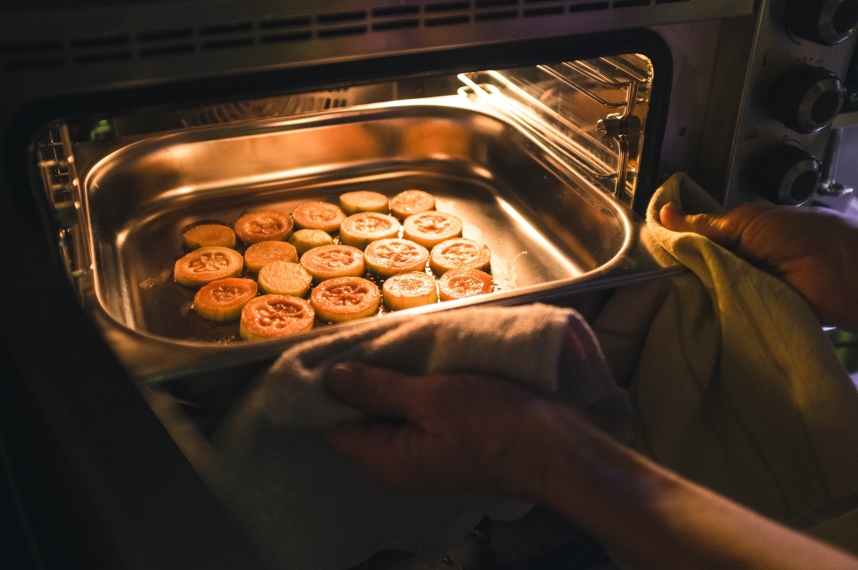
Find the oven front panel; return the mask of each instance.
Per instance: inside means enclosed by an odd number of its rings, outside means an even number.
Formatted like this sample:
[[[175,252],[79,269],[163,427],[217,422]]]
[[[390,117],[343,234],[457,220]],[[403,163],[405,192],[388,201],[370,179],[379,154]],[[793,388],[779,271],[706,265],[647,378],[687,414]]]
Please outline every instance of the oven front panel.
[[[314,2],[234,1],[213,2],[129,3],[81,8],[8,10],[0,17],[0,83],[15,82],[17,95],[71,94],[162,82],[359,60],[394,54],[408,54],[509,41],[593,33],[751,15],[754,0],[508,0],[412,1],[376,0],[330,0]]]

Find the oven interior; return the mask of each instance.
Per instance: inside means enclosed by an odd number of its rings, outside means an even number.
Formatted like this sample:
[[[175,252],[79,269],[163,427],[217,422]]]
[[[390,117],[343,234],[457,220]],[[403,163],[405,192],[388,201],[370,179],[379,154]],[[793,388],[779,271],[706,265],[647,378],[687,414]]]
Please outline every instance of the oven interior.
[[[180,238],[183,228],[208,219],[231,225],[245,211],[270,208],[290,212],[304,200],[336,201],[340,193],[369,188],[389,196],[417,187],[436,195],[437,209],[461,216],[464,236],[490,245],[495,291],[482,297],[387,314],[383,318],[407,318],[416,313],[481,303],[519,303],[546,300],[563,304],[593,293],[599,299],[610,287],[634,279],[650,278],[664,269],[641,243],[642,218],[631,209],[644,173],[658,161],[643,164],[644,146],[660,144],[651,133],[653,111],[666,108],[667,98],[650,101],[658,71],[646,55],[628,53],[530,66],[425,75],[263,97],[168,108],[142,108],[116,114],[64,117],[45,126],[30,146],[36,192],[46,197],[55,242],[77,297],[168,432],[179,445],[191,432],[207,437],[215,432],[250,383],[291,340],[250,345],[237,339],[238,325],[204,322],[190,308],[194,293],[173,281],[171,266],[184,252]],[[551,511],[538,509],[514,523],[484,523],[449,553],[457,565],[492,557],[499,564],[516,565],[526,558],[605,562],[601,548]],[[414,568],[420,562],[402,553],[382,552],[367,562],[365,568]],[[318,323],[312,335],[347,326]]]
[[[275,354],[294,339],[272,342],[269,348],[250,347],[239,339],[237,323],[208,322],[193,311],[194,291],[173,281],[172,266],[185,252],[180,237],[184,230],[206,221],[230,225],[248,211],[272,209],[290,213],[301,201],[318,200],[336,203],[340,193],[368,189],[390,196],[407,189],[422,189],[436,196],[437,209],[463,219],[463,237],[485,243],[492,252],[493,291],[487,295],[392,313],[382,308],[379,314],[394,317],[479,303],[518,303],[555,297],[580,287],[609,286],[618,274],[625,279],[658,265],[636,246],[641,220],[631,209],[638,187],[655,71],[651,59],[639,53],[623,54],[513,68],[395,78],[383,82],[186,107],[139,109],[121,114],[64,118],[47,125],[32,144],[33,161],[56,228],[56,242],[78,296],[133,377],[158,381],[238,361],[250,361]],[[313,334],[323,334],[331,325],[317,320]]]

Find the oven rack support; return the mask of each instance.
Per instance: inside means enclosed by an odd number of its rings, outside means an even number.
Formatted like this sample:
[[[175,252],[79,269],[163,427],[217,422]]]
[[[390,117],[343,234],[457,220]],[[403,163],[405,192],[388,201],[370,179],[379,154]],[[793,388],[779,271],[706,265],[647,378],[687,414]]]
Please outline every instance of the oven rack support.
[[[541,65],[529,70],[484,71],[459,75],[459,79],[468,87],[459,93],[474,97],[476,101],[494,109],[538,139],[544,141],[580,173],[601,189],[627,204],[633,203],[637,174],[636,164],[639,158],[652,74],[651,68],[642,70],[628,62],[614,62],[612,58],[599,58],[592,61],[583,60],[553,65]],[[563,91],[574,91],[605,110],[607,114],[584,117],[564,112]],[[614,78],[599,68],[609,67],[614,73]]]

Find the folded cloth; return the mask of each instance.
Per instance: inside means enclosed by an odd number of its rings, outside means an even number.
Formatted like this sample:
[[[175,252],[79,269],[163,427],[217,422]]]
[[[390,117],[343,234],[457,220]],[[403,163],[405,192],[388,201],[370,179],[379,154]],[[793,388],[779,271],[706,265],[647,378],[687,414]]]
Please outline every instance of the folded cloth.
[[[767,515],[807,530],[823,522],[828,534],[821,534],[858,553],[858,526],[854,517],[842,517],[858,504],[858,393],[817,319],[800,296],[783,282],[759,270],[697,233],[674,233],[660,225],[658,211],[668,200],[679,204],[686,213],[716,212],[722,208],[685,174],[674,175],[655,193],[646,216],[651,239],[692,271],[676,277],[618,290],[591,324],[618,383],[629,387],[635,414],[635,447],[660,463]],[[827,520],[837,518],[851,521],[851,532],[845,532]]]
[[[322,378],[335,363],[352,360],[391,368],[413,375],[432,373],[477,373],[507,379],[541,393],[562,392],[579,405],[601,416],[620,433],[631,433],[631,415],[627,394],[614,383],[587,324],[573,310],[537,305],[516,308],[472,308],[420,316],[406,321],[382,318],[296,345],[285,352],[261,379],[231,419],[215,434],[214,443],[221,458],[220,467],[208,477],[275,567],[320,570],[339,570],[358,564],[377,551],[389,549],[411,551],[432,565],[439,563],[448,549],[462,540],[484,515],[508,521],[526,514],[533,505],[505,499],[445,494],[424,495],[390,494],[378,489],[365,475],[325,448],[313,430],[360,417],[359,412],[332,401],[325,392]],[[563,353],[564,369],[558,369],[564,337],[575,340],[573,354]]]

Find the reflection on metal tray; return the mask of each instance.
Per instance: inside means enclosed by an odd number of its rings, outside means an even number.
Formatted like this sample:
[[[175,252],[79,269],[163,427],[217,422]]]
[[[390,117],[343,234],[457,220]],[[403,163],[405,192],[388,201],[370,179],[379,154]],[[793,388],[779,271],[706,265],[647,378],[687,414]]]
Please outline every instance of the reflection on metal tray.
[[[641,156],[644,128],[647,118],[654,70],[649,59],[639,53],[616,56],[497,71],[493,70],[461,74],[459,78],[473,91],[479,102],[496,110],[526,130],[548,142],[554,150],[579,172],[586,173],[594,184],[627,204],[632,203],[637,183],[637,167]]]
[[[344,191],[370,189],[390,195],[409,188],[421,188],[437,196],[437,209],[460,216],[465,223],[464,236],[487,244],[493,253],[491,270],[501,290],[485,296],[403,311],[382,318],[407,318],[413,314],[482,303],[519,303],[637,280],[662,269],[639,243],[641,223],[630,211],[579,176],[546,148],[512,125],[458,96],[439,99],[374,105],[294,119],[198,129],[144,139],[100,157],[84,145],[74,151],[83,176],[83,226],[88,229],[93,272],[77,279],[79,290],[124,364],[134,376],[156,379],[178,376],[220,364],[268,357],[295,340],[291,338],[252,345],[234,342],[238,325],[218,325],[200,320],[189,310],[193,292],[172,282],[172,264],[182,255],[181,228],[200,220],[235,221],[244,211],[267,208],[291,212],[297,204],[308,199],[334,201]],[[324,328],[301,336],[324,334]]]

